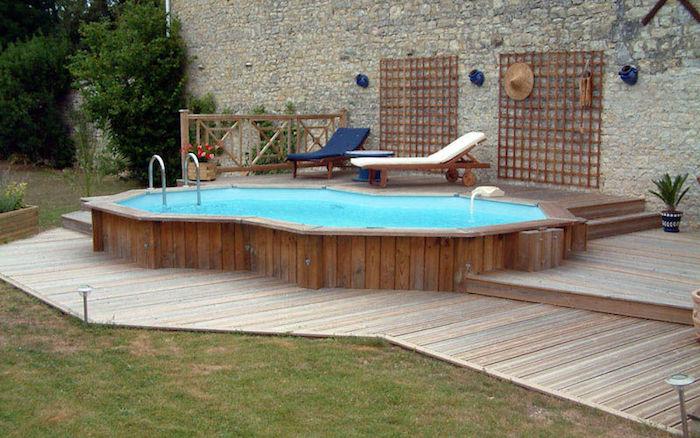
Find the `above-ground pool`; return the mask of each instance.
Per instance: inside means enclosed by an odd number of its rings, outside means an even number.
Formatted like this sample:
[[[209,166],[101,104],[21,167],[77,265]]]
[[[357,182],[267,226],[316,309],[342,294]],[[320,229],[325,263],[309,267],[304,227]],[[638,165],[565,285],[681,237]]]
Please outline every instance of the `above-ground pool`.
[[[162,206],[162,198],[160,193],[145,194],[117,202],[121,205],[154,213],[165,213],[183,215],[202,215],[264,218],[299,224],[330,227],[367,228],[467,228],[546,219],[545,215],[537,206],[475,199],[472,212],[469,197],[453,196],[381,196],[347,192],[329,189],[243,188],[206,189],[201,192],[202,204],[197,205],[193,192],[174,192],[167,195],[167,207]]]
[[[471,275],[502,268],[537,270],[558,265],[573,247],[585,245],[585,225],[563,208],[547,204],[537,206],[512,199],[493,201],[475,200],[474,214],[470,213],[470,199],[465,196],[402,196],[372,195],[328,189],[250,188],[207,189],[201,191],[202,205],[198,207],[195,189],[168,189],[166,208],[162,204],[162,192],[140,190],[90,200],[93,222],[93,249],[133,261],[142,267],[247,270],[310,288],[322,287],[467,291],[467,279]]]

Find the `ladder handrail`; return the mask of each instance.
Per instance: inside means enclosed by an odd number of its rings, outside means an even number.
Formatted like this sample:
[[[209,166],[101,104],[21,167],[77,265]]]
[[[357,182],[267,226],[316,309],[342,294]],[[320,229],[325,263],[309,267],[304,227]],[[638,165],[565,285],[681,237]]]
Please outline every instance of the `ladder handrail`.
[[[188,167],[190,157],[195,164],[196,168],[196,183],[197,201],[197,205],[201,205],[200,182],[200,165],[199,161],[197,157],[194,153],[190,153],[185,157],[184,168],[184,172],[185,176],[184,181],[184,187],[188,187],[188,182],[189,180],[187,171]]]
[[[167,207],[166,196],[166,181],[165,166],[163,161],[161,157],[156,154],[151,157],[149,164],[148,172],[149,178],[149,190],[153,190],[153,164],[156,159],[159,163],[161,172],[162,188],[162,199],[163,207]]]

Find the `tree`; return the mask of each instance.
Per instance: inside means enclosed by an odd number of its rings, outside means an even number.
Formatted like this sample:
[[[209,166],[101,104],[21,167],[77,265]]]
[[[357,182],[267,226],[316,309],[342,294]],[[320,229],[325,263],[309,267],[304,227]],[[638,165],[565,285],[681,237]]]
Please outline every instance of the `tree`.
[[[67,41],[54,37],[38,35],[24,42],[10,43],[5,50],[0,53],[0,130],[0,158],[7,158],[14,153],[34,162],[43,161],[59,167],[70,166],[74,155],[74,148],[68,136],[68,130],[62,118],[58,103],[69,89],[70,77],[65,67],[66,59],[69,49]]]
[[[26,40],[39,33],[48,34],[57,24],[56,2],[51,0],[0,0],[0,49],[6,47],[9,43]]]
[[[111,18],[112,6],[124,0],[0,0],[0,121],[0,158],[7,158],[12,155],[36,162],[44,162],[60,167],[71,166],[74,153],[74,147],[68,135],[68,129],[61,106],[70,88],[71,78],[66,66],[68,56],[79,44],[77,28],[80,21],[94,21]]]
[[[144,184],[147,179],[147,164],[152,154],[160,154],[165,161],[170,183],[179,175],[179,109],[183,107],[185,78],[184,74],[185,58],[184,46],[179,36],[177,20],[172,20],[169,36],[166,36],[166,16],[158,0],[126,2],[118,8],[115,23],[97,22],[81,26],[82,42],[85,48],[77,52],[69,66],[76,84],[81,90],[85,98],[85,106],[94,121],[109,124],[117,149],[132,163],[131,174]]]

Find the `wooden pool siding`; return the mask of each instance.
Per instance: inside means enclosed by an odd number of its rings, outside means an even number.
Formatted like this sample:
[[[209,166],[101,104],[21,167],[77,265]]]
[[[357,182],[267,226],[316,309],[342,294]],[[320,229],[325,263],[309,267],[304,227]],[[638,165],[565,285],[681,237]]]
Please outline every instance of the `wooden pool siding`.
[[[93,251],[105,251],[114,256],[132,261],[145,268],[189,268],[233,271],[248,270],[308,288],[405,289],[466,292],[467,276],[506,268],[533,271],[555,267],[575,249],[585,246],[585,228],[574,221],[565,222],[560,228],[546,228],[523,231],[520,225],[507,225],[499,227],[505,231],[484,234],[423,232],[413,230],[405,235],[389,235],[387,230],[369,231],[360,235],[341,230],[324,231],[323,227],[305,227],[301,230],[260,220],[216,221],[161,220],[137,218],[93,208]]]

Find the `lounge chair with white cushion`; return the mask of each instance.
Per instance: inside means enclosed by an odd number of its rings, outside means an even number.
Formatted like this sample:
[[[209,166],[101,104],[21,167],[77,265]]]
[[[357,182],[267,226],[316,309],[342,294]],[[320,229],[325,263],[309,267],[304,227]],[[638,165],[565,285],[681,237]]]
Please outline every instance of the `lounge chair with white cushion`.
[[[458,169],[465,169],[461,180],[465,186],[473,186],[476,182],[476,176],[471,172],[471,168],[489,168],[491,164],[478,162],[469,152],[476,146],[487,139],[483,132],[471,132],[461,136],[440,150],[426,157],[352,158],[351,163],[360,168],[369,170],[369,183],[373,184],[375,177],[375,172],[380,171],[380,187],[386,187],[388,170],[421,170],[446,169],[445,178],[451,182],[455,182],[459,177]]]

